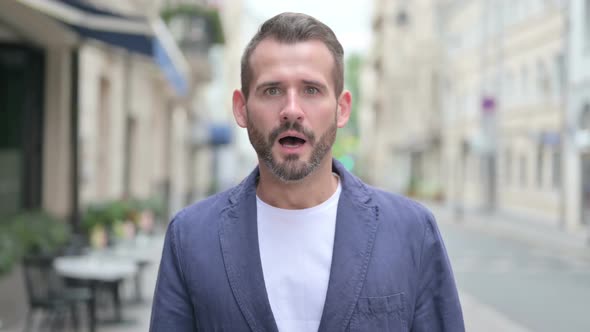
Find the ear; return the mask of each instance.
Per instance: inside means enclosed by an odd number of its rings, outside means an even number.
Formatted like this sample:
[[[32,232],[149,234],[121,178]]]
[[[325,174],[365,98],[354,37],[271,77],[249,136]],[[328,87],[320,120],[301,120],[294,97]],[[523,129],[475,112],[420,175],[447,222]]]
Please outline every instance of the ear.
[[[337,124],[338,128],[344,127],[347,123],[350,117],[352,104],[352,96],[349,90],[344,90],[338,99],[337,120]]]
[[[241,90],[237,89],[233,92],[232,100],[234,119],[235,117],[236,122],[240,127],[245,128],[247,127],[247,117],[246,104],[246,100]]]

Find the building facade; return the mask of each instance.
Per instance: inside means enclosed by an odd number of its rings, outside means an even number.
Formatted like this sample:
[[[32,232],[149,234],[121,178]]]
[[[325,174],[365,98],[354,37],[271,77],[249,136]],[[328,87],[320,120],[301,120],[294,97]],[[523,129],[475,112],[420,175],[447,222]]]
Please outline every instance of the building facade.
[[[585,224],[590,198],[590,178],[586,182],[588,131],[585,126],[590,117],[587,104],[588,56],[587,50],[589,9],[586,1],[523,1],[461,0],[425,1],[375,1],[374,45],[365,64],[362,103],[360,114],[364,176],[371,182],[392,190],[415,194],[422,198],[443,197],[459,217],[464,210],[491,212],[524,219],[552,227],[574,230]]]
[[[567,85],[568,97],[566,105],[565,146],[564,180],[568,188],[565,199],[566,203],[566,221],[568,228],[575,229],[585,228],[587,230],[590,225],[590,0],[571,0],[569,3],[568,18],[567,61],[568,59]]]
[[[558,226],[563,223],[565,185],[562,180],[562,133],[565,102],[565,1],[475,1],[450,1],[439,6],[445,43],[445,77],[441,86],[444,95],[445,133],[445,163],[450,172],[446,183],[448,203],[459,211],[466,209],[494,211],[531,218],[536,221]]]
[[[0,153],[2,172],[0,179],[2,215],[15,213],[22,209],[43,209],[62,216],[68,215],[71,207],[72,165],[71,161],[72,127],[71,109],[73,84],[72,77],[75,49],[79,39],[77,35],[59,23],[39,12],[19,2],[11,1],[1,3],[0,18],[0,77],[2,88],[0,93],[3,107],[1,126],[3,131]]]
[[[3,133],[0,138],[0,218],[26,210],[43,210],[71,222],[74,228],[78,228],[81,215],[88,204],[129,198],[144,199],[156,196],[164,200],[170,215],[189,202],[195,191],[191,168],[194,149],[191,140],[192,125],[191,116],[199,97],[198,89],[208,76],[201,70],[204,66],[194,67],[178,46],[171,33],[159,17],[160,7],[147,6],[141,9],[154,9],[154,13],[120,12],[102,1],[98,7],[87,1],[42,1],[16,0],[0,2],[0,127]],[[9,327],[26,315],[25,295],[22,275],[18,267],[0,279],[0,293],[12,295],[0,298],[0,324]],[[209,59],[205,56],[196,60]]]
[[[439,59],[441,54],[441,47],[437,37],[436,1],[421,0],[417,1],[376,1],[373,22],[374,40],[364,72],[361,110],[360,115],[362,166],[363,176],[370,182],[394,191],[426,196],[433,199],[440,198],[442,192],[441,183],[443,171],[440,166],[441,151],[440,98],[438,88],[441,70]]]

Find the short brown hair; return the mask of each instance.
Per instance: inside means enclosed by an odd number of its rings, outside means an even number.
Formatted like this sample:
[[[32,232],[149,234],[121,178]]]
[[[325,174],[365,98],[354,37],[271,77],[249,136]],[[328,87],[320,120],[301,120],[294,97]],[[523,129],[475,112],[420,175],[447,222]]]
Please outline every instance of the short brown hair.
[[[342,93],[344,84],[343,48],[333,31],[326,25],[318,20],[308,15],[300,13],[282,13],[271,18],[263,23],[256,35],[251,39],[244,52],[241,59],[241,78],[242,92],[247,100],[250,89],[250,84],[253,77],[252,69],[249,62],[253,52],[260,42],[265,39],[270,38],[282,43],[292,44],[298,42],[313,40],[317,40],[323,42],[332,54],[334,60],[333,77],[335,88],[335,92],[337,97]]]

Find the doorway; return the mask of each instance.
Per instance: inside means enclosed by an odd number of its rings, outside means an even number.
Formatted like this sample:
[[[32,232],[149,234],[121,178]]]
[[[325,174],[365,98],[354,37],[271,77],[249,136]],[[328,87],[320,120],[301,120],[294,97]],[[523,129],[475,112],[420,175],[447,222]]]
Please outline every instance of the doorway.
[[[41,206],[43,119],[44,56],[43,51],[22,45],[8,44],[0,44],[0,134],[0,189],[0,218],[17,212],[24,209],[35,209]]]

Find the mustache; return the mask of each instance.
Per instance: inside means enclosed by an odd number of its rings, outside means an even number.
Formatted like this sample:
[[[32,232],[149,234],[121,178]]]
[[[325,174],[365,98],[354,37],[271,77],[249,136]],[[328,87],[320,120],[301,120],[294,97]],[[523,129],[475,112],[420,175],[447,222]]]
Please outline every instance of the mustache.
[[[309,130],[305,128],[298,122],[286,122],[281,125],[273,130],[269,135],[269,142],[271,143],[275,141],[279,135],[289,130],[299,132],[297,133],[303,134],[306,139],[312,146],[315,142],[315,137],[314,133]]]

